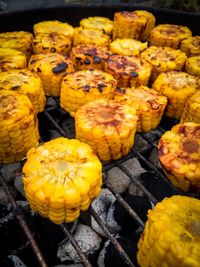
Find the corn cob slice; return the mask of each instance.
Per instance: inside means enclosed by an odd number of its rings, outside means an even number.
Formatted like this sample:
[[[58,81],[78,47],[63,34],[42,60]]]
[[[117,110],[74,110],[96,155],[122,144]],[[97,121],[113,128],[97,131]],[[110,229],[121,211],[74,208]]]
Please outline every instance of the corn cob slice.
[[[143,43],[139,41],[132,39],[127,39],[123,38],[125,39],[117,39],[113,41],[110,45],[110,49],[113,54],[116,54],[124,56],[136,56],[140,54],[143,50],[147,48],[148,44],[147,42]]]
[[[17,91],[26,95],[30,98],[31,101],[36,112],[36,113],[41,112],[45,109],[46,100],[41,80],[36,74],[27,69],[22,69],[18,70],[16,69],[12,69],[14,70],[9,70],[5,72],[1,72],[0,75],[0,90],[5,90],[3,89]]]
[[[200,55],[196,56],[194,56],[187,59],[185,65],[185,71],[190,74],[193,75],[200,77]]]
[[[168,99],[168,103],[165,112],[166,116],[177,119],[180,119],[184,108],[185,103],[188,97],[189,97],[196,92],[195,91],[199,88],[200,84],[200,83],[197,77],[188,74],[184,72],[174,71],[169,71],[171,72],[161,73],[156,80],[153,85],[153,88],[161,94],[165,95]]]
[[[136,113],[138,117],[137,128],[137,132],[147,132],[151,130],[156,128],[159,124],[163,114],[165,108],[167,103],[167,99],[165,96],[159,95],[156,91],[145,86],[141,86],[136,88],[127,89],[117,88],[114,95],[114,100],[129,104],[129,105],[134,107],[136,109]]]
[[[102,166],[97,157],[88,145],[81,142],[75,139],[69,139],[61,137],[50,141],[36,148],[30,149],[27,155],[27,161],[24,166],[23,169],[24,176],[23,177],[24,188],[26,197],[29,202],[32,209],[40,214],[41,216],[49,218],[54,223],[59,224],[65,222],[73,222],[78,218],[81,210],[87,210],[91,202],[100,193],[102,181]]]
[[[188,27],[180,26],[182,25],[166,24],[159,24],[161,25],[157,25],[151,32],[150,41],[150,45],[155,46],[160,46],[164,47],[167,46],[176,49],[180,48],[180,45],[183,40],[193,35],[192,34],[192,33]]]
[[[35,111],[34,112],[33,106],[30,100],[26,95],[16,92],[9,90],[0,90],[0,146],[0,163],[9,163],[22,160],[26,155],[27,152],[30,148],[38,145],[39,134],[38,131],[38,123]]]
[[[192,36],[194,37],[189,37],[183,40],[181,43],[180,49],[184,52],[185,52],[188,57],[199,55],[200,55],[200,36]]]
[[[84,104],[89,102],[98,98],[103,98],[110,99],[113,97],[113,93],[116,87],[117,81],[112,77],[114,76],[99,70],[91,69],[89,70],[84,70],[69,74],[65,76],[61,85],[60,104],[65,111],[69,112],[71,116],[74,116],[74,112]]]
[[[46,95],[57,97],[60,95],[60,91],[61,83],[63,76],[67,74],[68,73],[75,71],[74,70],[73,64],[70,59],[66,56],[55,53],[49,53],[47,54],[41,54],[33,55],[30,60],[29,63],[28,68],[32,71],[36,73],[41,79],[43,84],[44,91]]]
[[[111,100],[103,99],[98,99],[87,104],[78,109],[75,115],[75,120],[76,138],[84,142],[89,144],[96,153],[99,158],[104,161],[118,159],[122,157],[127,155],[132,147],[134,142],[134,138],[137,125],[137,118],[135,109],[129,105]]]
[[[188,122],[189,123],[178,124],[169,131],[165,132],[161,138],[158,145],[158,158],[167,176],[173,185],[185,192],[189,191],[194,192],[200,192],[200,124],[196,123]]]
[[[151,74],[151,68],[152,70],[151,64],[144,60],[141,60],[141,58],[137,56],[133,57],[134,56],[129,56],[111,55],[108,59],[107,61],[106,59],[104,70],[109,73],[113,75],[114,77],[118,82],[118,86],[123,87],[134,87],[147,84],[150,76]]]
[[[185,53],[180,50],[176,50],[172,48],[168,47],[161,47],[151,46],[144,50],[141,54],[141,58],[152,64],[153,69],[152,70],[152,74],[150,80],[154,81],[161,72],[165,72],[175,70],[182,70],[183,67],[187,58],[185,54]]]
[[[0,72],[5,71],[12,69],[19,69],[26,68],[27,66],[27,62],[25,54],[20,51],[16,50],[17,49],[4,48],[0,48]]]
[[[56,53],[54,52],[61,54],[69,54],[70,50],[71,50],[72,42],[70,38],[63,34],[62,34],[54,32],[52,33],[48,33],[42,34],[44,33],[37,34],[33,41],[34,46],[33,49],[33,50],[35,54],[42,53]]]
[[[113,34],[112,33],[113,27],[113,21],[107,18],[98,16],[93,16],[95,17],[90,17],[82,19],[80,22],[81,27],[87,29],[97,29],[101,30],[105,33],[109,35]]]
[[[72,48],[70,55],[70,57],[74,65],[76,70],[81,70],[94,68],[95,69],[103,70],[105,61],[108,57],[111,54],[106,47],[102,47],[95,45],[76,45],[78,46]]]
[[[200,90],[197,90],[192,96],[188,98],[185,104],[182,114],[180,122],[182,123],[187,122],[191,122],[200,123]]]
[[[138,245],[137,259],[140,267],[175,267],[179,266],[184,267],[198,267],[200,260],[200,238],[199,234],[200,226],[200,200],[194,198],[183,196],[173,196],[170,198],[166,198],[156,205],[154,209],[148,211],[148,219],[144,231],[141,236]]]

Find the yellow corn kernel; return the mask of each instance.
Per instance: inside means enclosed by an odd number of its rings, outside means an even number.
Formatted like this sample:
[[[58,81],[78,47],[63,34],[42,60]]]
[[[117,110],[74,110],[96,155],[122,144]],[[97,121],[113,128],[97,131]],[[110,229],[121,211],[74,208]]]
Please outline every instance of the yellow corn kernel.
[[[191,36],[193,37],[189,37],[183,40],[181,43],[180,49],[189,57],[193,56],[200,55],[200,36]]]
[[[20,51],[16,50],[17,49],[4,48],[0,48],[0,57],[1,59],[0,72],[5,71],[12,69],[22,69],[27,67],[27,62],[25,54]]]
[[[113,34],[112,33],[113,27],[113,21],[112,21],[109,19],[104,17],[94,16],[95,17],[90,17],[82,19],[80,22],[80,26],[82,26],[82,28],[89,29],[97,29],[101,30],[105,33],[109,35]]]
[[[195,93],[187,99],[183,110],[180,122],[182,123],[185,122],[191,122],[200,123],[200,90],[197,90],[196,93]]]
[[[200,55],[196,56],[194,56],[187,59],[185,65],[185,71],[190,74],[193,75],[200,77]]]

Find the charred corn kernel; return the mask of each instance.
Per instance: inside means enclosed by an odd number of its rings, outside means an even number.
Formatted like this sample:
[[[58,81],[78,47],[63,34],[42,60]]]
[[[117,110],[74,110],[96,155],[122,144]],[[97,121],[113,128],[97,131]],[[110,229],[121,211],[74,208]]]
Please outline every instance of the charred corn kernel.
[[[150,45],[155,46],[163,46],[163,47],[167,46],[176,49],[180,48],[180,45],[183,40],[193,35],[192,34],[192,33],[188,27],[180,26],[182,25],[166,24],[159,24],[161,25],[157,25],[151,32],[150,41]]]
[[[26,68],[27,66],[27,62],[25,54],[20,51],[16,50],[17,49],[4,48],[0,48],[0,63],[1,61],[0,68],[0,72],[5,71],[12,69],[19,69]]]
[[[116,54],[124,56],[136,56],[140,54],[143,50],[147,48],[148,44],[147,42],[143,43],[139,41],[132,39],[127,39],[123,38],[125,39],[117,39],[113,41],[110,45],[110,49],[113,54]]]
[[[150,64],[144,60],[141,60],[141,58],[137,56],[129,56],[111,55],[108,59],[107,61],[106,59],[104,70],[109,73],[112,74],[117,81],[118,82],[118,86],[125,87],[133,87],[141,85],[146,85],[148,82],[149,78],[151,74],[151,68],[152,70],[151,64]]]
[[[151,81],[155,81],[155,80],[160,73],[163,72],[175,70],[182,70],[183,67],[187,58],[185,54],[185,53],[180,50],[176,50],[170,47],[162,47],[150,46],[145,50],[141,53],[141,57],[152,65],[153,69],[152,67]]]
[[[69,54],[70,50],[71,50],[72,42],[70,38],[63,34],[57,33],[58,32],[54,32],[50,33],[41,33],[36,35],[33,41],[34,47],[33,45],[33,50],[35,54],[42,53],[56,53],[54,52],[61,54]]]
[[[95,152],[100,159],[105,161],[109,160],[118,159],[122,157],[127,155],[132,147],[134,142],[134,138],[137,125],[137,121],[136,110],[132,107],[126,104],[111,100],[103,99],[98,99],[86,104],[77,110],[75,114],[75,120],[76,138],[83,142],[88,143]]]
[[[133,88],[129,88],[125,89],[121,88],[116,88],[114,96],[114,100],[129,104],[129,105],[134,107],[136,109],[137,117],[138,115],[137,130],[139,132],[147,132],[151,130],[156,128],[159,124],[163,114],[165,107],[167,103],[167,99],[165,96],[159,95],[156,91],[145,86],[139,86],[141,87]]]
[[[50,53],[46,54],[37,54],[32,56],[29,62],[28,68],[32,71],[34,72],[41,78],[45,94],[49,96],[52,96],[57,97],[60,95],[60,91],[61,83],[63,76],[69,73],[74,71],[74,69],[72,61],[66,56],[55,53]]]
[[[173,185],[185,192],[190,191],[196,192],[200,192],[200,124],[196,123],[189,122],[175,125],[170,131],[165,132],[161,138],[158,145],[158,158],[167,176]]]
[[[192,36],[194,37],[189,37],[183,40],[181,43],[180,49],[184,52],[185,52],[188,57],[199,55],[200,55],[200,36]]]
[[[34,111],[33,106],[30,100],[26,95],[16,92],[9,90],[0,90],[0,146],[0,163],[9,163],[22,160],[26,155],[27,152],[30,148],[38,145],[39,134],[38,131],[38,123],[36,115]]]
[[[89,70],[85,70],[79,71],[66,75],[63,80],[61,85],[60,104],[63,109],[68,112],[73,116],[75,111],[83,105],[89,102],[98,98],[105,98],[110,99],[113,97],[113,93],[116,87],[117,81],[112,77],[114,76],[99,70],[91,69]]]
[[[98,16],[93,16],[95,17],[91,17],[85,18],[80,21],[80,26],[81,24],[82,28],[89,29],[97,29],[101,30],[105,33],[109,35],[113,34],[112,33],[113,27],[113,21],[107,18]]]
[[[195,93],[187,99],[182,113],[181,119],[181,123],[186,122],[191,122],[200,123],[200,90],[197,90],[196,93]]]
[[[138,243],[138,248],[137,259],[140,267],[148,267],[152,266],[157,267],[175,267],[179,266],[186,267],[198,267],[200,260],[200,234],[199,236],[200,228],[200,200],[191,197],[181,196],[173,196],[170,198],[166,198],[156,205],[154,209],[148,211],[148,220]]]
[[[190,74],[200,77],[200,55],[196,56],[194,56],[187,59],[185,65],[185,71]]]
[[[23,168],[24,177],[23,178],[24,188],[26,197],[29,202],[32,209],[40,214],[41,216],[49,218],[54,223],[59,224],[65,222],[72,222],[78,218],[81,210],[86,210],[92,201],[100,192],[102,181],[102,166],[97,157],[89,146],[75,139],[69,139],[61,137],[50,141],[36,148],[30,149],[27,155],[27,160]]]
[[[81,70],[94,68],[95,69],[103,70],[105,61],[108,57],[111,54],[106,47],[102,47],[95,45],[76,45],[78,46],[72,48],[70,55],[70,57],[74,65],[76,70]]]
[[[153,88],[161,94],[165,95],[168,99],[168,103],[165,112],[166,116],[173,118],[180,119],[182,114],[185,103],[188,97],[195,93],[195,91],[199,88],[200,84],[200,82],[198,78],[194,76],[188,74],[184,72],[174,71],[169,71],[171,72],[161,73],[156,80],[153,85]]]
[[[109,45],[111,41],[110,37],[106,34],[103,33],[102,30],[94,29],[84,29],[81,27],[77,28],[75,28],[74,32],[74,36],[73,45],[75,46],[81,44],[87,45],[90,44],[101,46],[109,47]]]
[[[74,28],[70,25],[67,23],[62,22],[55,20],[53,21],[44,21],[34,24],[34,32],[35,36],[38,34],[43,33],[41,34],[57,33],[62,34],[68,37],[72,40],[74,33]]]
[[[14,69],[13,70],[9,70],[5,72],[1,72],[0,75],[0,90],[4,90],[2,89],[17,91],[26,95],[30,98],[31,101],[36,112],[37,113],[43,111],[45,107],[46,100],[41,80],[36,74],[27,69],[22,69],[18,70]]]

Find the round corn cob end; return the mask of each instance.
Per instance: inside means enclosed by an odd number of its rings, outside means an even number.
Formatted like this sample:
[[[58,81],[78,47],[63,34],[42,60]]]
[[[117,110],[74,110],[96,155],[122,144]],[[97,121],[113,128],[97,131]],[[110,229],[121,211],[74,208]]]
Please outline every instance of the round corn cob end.
[[[97,29],[101,30],[105,33],[109,35],[113,34],[112,33],[113,27],[113,21],[110,20],[110,19],[103,17],[96,16],[94,17],[85,18],[80,21],[80,26],[81,24],[82,28],[91,29]]]
[[[183,52],[185,52],[188,57],[199,55],[200,55],[200,36],[192,36],[194,37],[189,37],[182,41],[180,48]]]
[[[182,123],[187,122],[191,122],[200,123],[200,90],[197,90],[192,96],[188,98],[185,104],[181,118],[180,122]]]
[[[1,62],[0,67],[0,72],[5,71],[12,69],[22,69],[27,67],[27,60],[25,54],[20,51],[16,50],[17,49],[4,48],[0,48],[0,58]]]
[[[187,59],[185,65],[185,71],[190,74],[193,75],[198,76],[196,77],[200,77],[200,55],[196,56],[194,56]]]

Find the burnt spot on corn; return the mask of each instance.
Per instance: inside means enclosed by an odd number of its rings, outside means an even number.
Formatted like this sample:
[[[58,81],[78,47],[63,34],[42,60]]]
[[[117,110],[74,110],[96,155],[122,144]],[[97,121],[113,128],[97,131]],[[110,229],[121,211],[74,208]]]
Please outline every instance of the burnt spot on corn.
[[[130,73],[131,77],[138,77],[138,73],[134,71],[131,71]]]
[[[83,91],[86,92],[90,92],[91,87],[92,86],[86,85],[84,86],[83,87]]]
[[[101,63],[101,59],[102,58],[95,56],[93,60],[95,64],[100,64]]]
[[[16,97],[12,95],[0,95],[0,118],[4,119],[8,119],[13,116],[13,114],[12,116],[14,110],[16,109],[18,105],[18,101]]]
[[[62,63],[59,63],[56,67],[52,68],[52,72],[56,74],[59,73],[63,72],[64,71],[65,71],[68,66],[69,65],[65,62],[60,62]]]
[[[199,144],[194,140],[185,140],[187,141],[183,142],[182,146],[184,151],[188,153],[189,154],[198,152],[200,147],[199,148]]]
[[[16,91],[20,89],[20,86],[13,86],[11,89],[11,90]]]
[[[40,68],[38,66],[37,68],[37,72],[40,73],[42,72]]]
[[[98,90],[101,94],[103,91],[103,87],[107,87],[106,86],[105,84],[98,84],[98,86],[97,84]]]
[[[125,94],[126,92],[126,90],[122,88],[118,87],[114,90],[117,92],[122,93],[120,94]]]
[[[33,64],[37,62],[37,60],[34,60],[34,59],[30,61],[30,64]]]
[[[80,57],[76,57],[74,58],[78,61],[82,60],[82,58]]]
[[[84,62],[84,64],[89,65],[91,63],[89,59],[85,59]]]
[[[159,109],[160,105],[154,100],[147,100],[147,102],[151,107],[154,111],[155,110]]]
[[[55,53],[56,52],[56,48],[54,47],[53,46],[50,50],[50,52]]]

